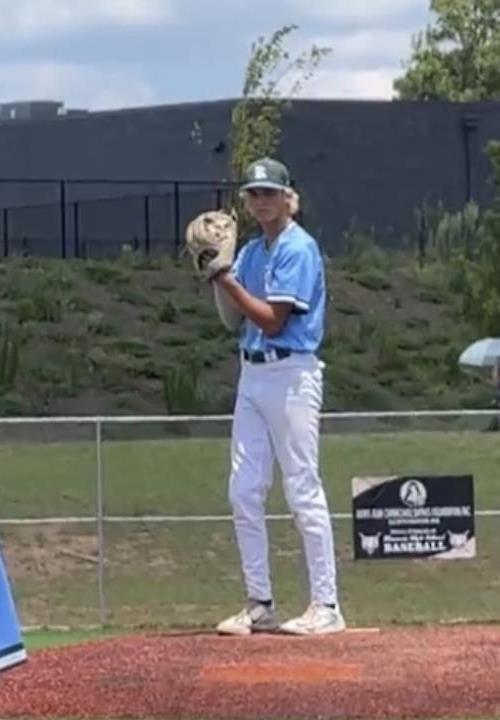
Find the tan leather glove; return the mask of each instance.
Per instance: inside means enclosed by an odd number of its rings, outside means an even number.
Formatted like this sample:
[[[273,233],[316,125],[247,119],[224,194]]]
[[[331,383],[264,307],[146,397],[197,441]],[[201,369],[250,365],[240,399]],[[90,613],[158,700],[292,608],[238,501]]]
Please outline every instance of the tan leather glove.
[[[189,223],[186,230],[186,246],[192,257],[195,270],[199,277],[208,281],[212,280],[220,271],[230,269],[234,260],[237,238],[237,222],[235,216],[224,211],[207,211],[200,214]]]

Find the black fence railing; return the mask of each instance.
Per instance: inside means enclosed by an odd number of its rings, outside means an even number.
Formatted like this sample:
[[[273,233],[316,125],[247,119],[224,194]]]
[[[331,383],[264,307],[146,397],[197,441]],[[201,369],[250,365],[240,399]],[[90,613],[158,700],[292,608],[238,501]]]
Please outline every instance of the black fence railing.
[[[127,246],[148,256],[163,254],[178,255],[183,243],[185,227],[196,214],[207,209],[219,209],[227,205],[234,187],[230,182],[160,180],[112,180],[108,179],[56,180],[52,179],[30,180],[0,179],[1,249],[4,258],[13,255],[28,255],[67,258],[114,258]]]

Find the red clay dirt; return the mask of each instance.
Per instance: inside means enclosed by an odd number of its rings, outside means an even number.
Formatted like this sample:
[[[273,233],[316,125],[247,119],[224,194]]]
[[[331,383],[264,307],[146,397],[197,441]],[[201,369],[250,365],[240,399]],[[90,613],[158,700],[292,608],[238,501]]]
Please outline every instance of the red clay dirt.
[[[229,719],[340,718],[419,718],[493,716],[500,715],[500,626],[459,626],[385,629],[379,632],[349,631],[335,636],[319,638],[298,638],[264,635],[241,638],[225,638],[207,634],[152,634],[117,637],[75,646],[32,652],[28,663],[0,676],[0,717],[149,718]]]

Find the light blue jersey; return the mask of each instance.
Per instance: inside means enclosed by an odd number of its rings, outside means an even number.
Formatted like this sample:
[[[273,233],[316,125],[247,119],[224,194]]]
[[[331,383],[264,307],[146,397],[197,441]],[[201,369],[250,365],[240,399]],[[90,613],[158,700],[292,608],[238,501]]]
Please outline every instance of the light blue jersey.
[[[25,660],[26,656],[21,636],[21,632],[15,607],[11,592],[8,576],[4,564],[2,554],[0,549],[0,672]]]
[[[263,235],[248,242],[240,251],[234,265],[234,276],[249,293],[268,302],[291,302],[294,308],[279,333],[268,338],[262,330],[248,319],[244,322],[240,338],[240,348],[251,352],[285,348],[297,352],[316,352],[323,338],[326,297],[324,266],[321,254],[316,241],[297,223],[291,222],[268,248]]]

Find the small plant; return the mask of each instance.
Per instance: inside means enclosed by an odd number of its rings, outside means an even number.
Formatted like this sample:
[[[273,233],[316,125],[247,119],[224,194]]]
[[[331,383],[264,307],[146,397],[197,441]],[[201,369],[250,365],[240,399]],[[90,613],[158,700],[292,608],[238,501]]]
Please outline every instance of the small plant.
[[[38,319],[37,309],[34,302],[31,298],[24,298],[17,301],[15,305],[15,312],[17,320],[20,324],[34,320]]]
[[[87,298],[78,296],[74,296],[69,299],[67,303],[67,309],[72,312],[90,313],[93,310],[94,306]]]
[[[131,278],[131,273],[129,269],[116,264],[93,261],[87,261],[85,268],[85,272],[89,280],[101,285],[109,285],[113,286],[120,285],[124,285],[130,282]]]
[[[372,339],[376,333],[378,328],[377,320],[370,316],[361,316],[358,321],[357,326],[357,341],[360,347],[364,348],[366,350],[369,346]]]
[[[167,368],[164,373],[163,382],[163,394],[166,407],[169,413],[175,414],[179,413],[192,412],[200,408],[203,403],[204,399],[200,389],[200,367],[198,363],[190,357],[186,357],[184,361],[180,360],[176,365]]]
[[[398,346],[397,338],[379,326],[375,334],[375,338],[377,351],[377,366],[380,371],[400,371],[406,367],[407,362]]]
[[[363,270],[358,272],[354,277],[358,284],[368,289],[376,291],[389,289],[392,286],[386,272],[376,267],[368,267]]]
[[[171,299],[167,299],[163,304],[159,310],[158,314],[158,318],[159,322],[171,324],[175,323],[177,316],[177,309],[175,305]]]
[[[420,265],[429,260],[438,261],[447,261],[460,254],[467,258],[471,257],[475,249],[479,244],[484,231],[483,223],[478,205],[473,202],[467,203],[462,210],[454,213],[447,212],[440,202],[434,208],[425,202],[415,209],[415,233],[417,252]]]
[[[123,286],[118,289],[116,293],[116,299],[120,302],[124,302],[139,307],[143,308],[146,306],[151,305],[150,299],[143,293],[129,286]]]
[[[109,342],[109,347],[118,352],[132,357],[142,359],[150,357],[150,349],[149,345],[139,338],[119,338],[119,339]]]
[[[19,367],[19,344],[17,336],[11,332],[8,326],[3,326],[0,341],[0,394],[4,394],[13,388],[15,380]]]
[[[85,321],[88,334],[98,336],[96,335],[109,337],[115,335],[115,328],[110,324],[105,322],[104,313],[101,311],[97,310],[88,314]]]
[[[341,260],[341,268],[346,270],[349,274],[354,274],[368,270],[374,269],[381,270],[387,270],[389,265],[389,259],[387,254],[381,247],[377,245],[375,234],[373,230],[369,231],[357,227],[356,222],[352,221],[349,228],[344,233],[344,254]]]
[[[208,320],[199,325],[199,335],[200,339],[207,340],[222,338],[228,338],[228,339],[232,337],[232,333],[225,328],[220,321],[215,320],[213,321],[208,321]]]

